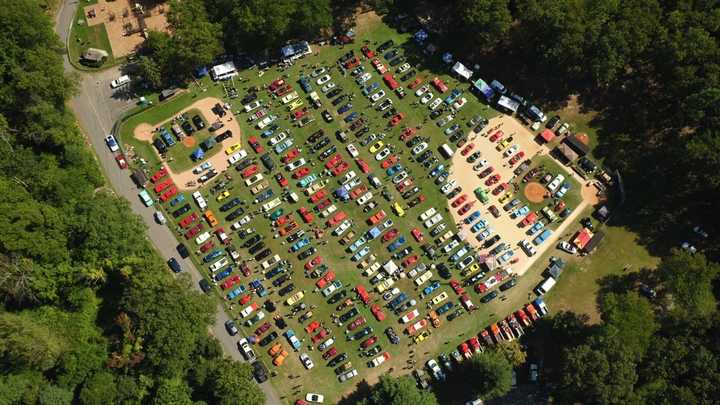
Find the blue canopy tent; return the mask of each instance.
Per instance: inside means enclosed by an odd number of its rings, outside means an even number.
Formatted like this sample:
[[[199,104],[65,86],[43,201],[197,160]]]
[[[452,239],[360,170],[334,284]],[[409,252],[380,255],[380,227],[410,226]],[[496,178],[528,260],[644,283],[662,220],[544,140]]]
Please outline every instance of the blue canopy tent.
[[[453,55],[449,52],[447,52],[443,54],[442,57],[443,62],[447,64],[451,64],[452,63],[454,59]]]
[[[495,93],[493,89],[482,79],[477,79],[473,84],[473,89],[480,94],[482,94],[487,101],[491,100]]]
[[[200,148],[198,148],[192,152],[190,156],[193,161],[198,161],[204,158],[204,151]]]
[[[195,74],[196,78],[201,78],[208,75],[209,72],[207,67],[203,66],[202,66],[195,69]]]
[[[421,29],[414,34],[413,37],[416,43],[421,44],[425,42],[428,38],[428,33],[423,29]]]

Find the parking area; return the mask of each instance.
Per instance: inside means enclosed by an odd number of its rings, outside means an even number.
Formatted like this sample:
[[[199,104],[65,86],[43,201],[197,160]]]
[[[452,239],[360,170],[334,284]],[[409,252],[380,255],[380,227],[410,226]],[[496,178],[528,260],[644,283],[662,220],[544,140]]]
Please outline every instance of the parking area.
[[[280,377],[277,388],[289,400],[301,397],[309,386],[333,403],[354,391],[361,380],[372,384],[384,373],[410,373],[416,353],[439,354],[461,361],[465,351],[451,347],[473,336],[471,350],[519,336],[545,308],[541,300],[518,309],[514,300],[506,303],[501,294],[514,294],[527,302],[528,289],[519,290],[518,277],[531,265],[517,243],[524,238],[539,250],[554,245],[555,234],[536,240],[545,230],[560,229],[574,211],[543,219],[544,228],[525,234],[532,224],[517,226],[531,212],[512,213],[525,205],[521,191],[525,175],[537,165],[532,161],[540,149],[529,130],[513,118],[503,117],[479,100],[468,84],[438,69],[414,61],[427,57],[407,38],[381,25],[349,47],[323,47],[293,63],[260,70],[256,67],[238,71],[239,80],[212,82],[206,76],[194,91],[217,99],[206,106],[220,105],[233,116],[238,135],[210,148],[212,167],[200,158],[181,180],[163,164],[146,164],[147,182],[139,197],[156,206],[180,241],[177,254],[192,257],[205,272],[204,290],[221,298],[235,323],[227,325],[229,333],[238,335],[238,349],[254,364],[257,379]],[[155,106],[133,119],[134,127],[120,129],[126,138],[144,122],[161,122],[194,105],[192,96],[160,120],[151,119]],[[550,197],[535,207],[551,205],[552,211],[562,198]],[[185,148],[180,138],[164,148]],[[504,131],[502,139],[489,140],[499,129]],[[187,190],[182,186],[196,181],[197,189]],[[486,185],[487,178],[498,174],[500,178]],[[489,209],[492,205],[499,210],[497,219]],[[467,159],[475,152],[482,152],[470,163]],[[567,193],[580,193],[577,183]],[[508,209],[502,207],[516,199],[517,203]],[[479,328],[491,334],[484,340]],[[485,167],[472,168],[485,159]]]

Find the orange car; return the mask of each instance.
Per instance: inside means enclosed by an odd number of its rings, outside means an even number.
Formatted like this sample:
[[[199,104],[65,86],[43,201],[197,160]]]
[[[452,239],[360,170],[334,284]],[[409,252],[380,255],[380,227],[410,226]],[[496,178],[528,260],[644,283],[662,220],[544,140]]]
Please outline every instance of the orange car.
[[[204,216],[206,220],[211,227],[216,227],[219,223],[214,214],[211,210],[208,210],[204,212]]]
[[[273,360],[273,364],[276,366],[281,366],[284,362],[287,356],[288,356],[288,352],[284,350],[281,353],[276,356]]]

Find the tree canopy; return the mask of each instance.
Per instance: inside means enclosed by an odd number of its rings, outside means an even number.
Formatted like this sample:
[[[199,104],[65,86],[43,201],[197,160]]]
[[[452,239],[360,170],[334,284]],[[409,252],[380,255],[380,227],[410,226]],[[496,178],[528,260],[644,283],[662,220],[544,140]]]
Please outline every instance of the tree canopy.
[[[417,386],[415,381],[411,376],[394,377],[387,375],[382,375],[380,379],[379,383],[372,387],[372,390],[368,397],[359,402],[360,405],[404,405],[408,404],[423,405],[437,405],[438,403],[433,393],[424,390],[420,390]]]

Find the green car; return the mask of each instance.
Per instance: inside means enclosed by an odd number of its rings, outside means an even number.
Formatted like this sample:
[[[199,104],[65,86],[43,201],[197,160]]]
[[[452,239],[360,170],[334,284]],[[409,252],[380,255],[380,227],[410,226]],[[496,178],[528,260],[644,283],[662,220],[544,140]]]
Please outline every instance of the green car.
[[[479,200],[483,203],[489,202],[489,198],[487,190],[481,187],[479,187],[474,190],[474,193]]]
[[[271,221],[277,220],[280,216],[282,216],[284,212],[283,208],[279,208],[277,209],[271,213],[270,217],[269,217]]]

